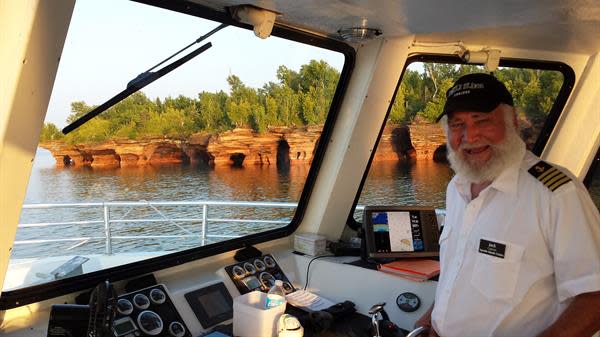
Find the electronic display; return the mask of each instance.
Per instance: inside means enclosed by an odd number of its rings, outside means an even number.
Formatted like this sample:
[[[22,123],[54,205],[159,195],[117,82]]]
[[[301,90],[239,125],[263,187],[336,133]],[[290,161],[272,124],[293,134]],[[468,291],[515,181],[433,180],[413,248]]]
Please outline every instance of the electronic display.
[[[368,256],[384,258],[403,257],[435,256],[439,255],[439,232],[435,210],[430,208],[414,207],[401,207],[367,206],[364,212],[364,221],[367,249]]]
[[[253,290],[259,288],[262,284],[260,280],[255,276],[249,276],[241,280],[248,290]]]
[[[218,292],[210,292],[202,294],[198,298],[198,302],[206,309],[208,316],[212,317],[220,315],[230,310],[230,306],[227,302],[225,298],[221,293],[217,291]]]
[[[113,328],[115,336],[118,337],[123,336],[136,330],[137,329],[134,323],[131,318],[127,317],[117,320],[115,320],[113,324]]]
[[[185,294],[185,298],[195,314],[204,329],[233,318],[233,299],[222,282],[220,282]]]
[[[418,211],[384,211],[380,212],[375,212],[371,213],[371,220],[373,227],[376,251],[379,252],[390,252],[394,251],[405,252],[423,251],[424,247],[421,224]]]

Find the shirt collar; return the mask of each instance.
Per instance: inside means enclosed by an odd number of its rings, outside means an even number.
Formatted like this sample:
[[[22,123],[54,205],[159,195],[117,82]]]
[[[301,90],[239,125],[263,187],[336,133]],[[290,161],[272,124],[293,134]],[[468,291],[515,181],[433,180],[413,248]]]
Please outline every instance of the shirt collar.
[[[513,195],[516,195],[518,186],[518,179],[522,161],[526,152],[525,146],[518,148],[519,155],[518,156],[519,160],[514,162],[506,169],[488,186],[497,190],[503,192]],[[456,185],[459,192],[466,198],[470,198],[470,183],[464,177],[457,175],[456,178]]]

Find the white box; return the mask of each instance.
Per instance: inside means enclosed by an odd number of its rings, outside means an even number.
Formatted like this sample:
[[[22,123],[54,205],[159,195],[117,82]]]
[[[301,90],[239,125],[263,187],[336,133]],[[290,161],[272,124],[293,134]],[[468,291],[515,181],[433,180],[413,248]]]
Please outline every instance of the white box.
[[[268,309],[265,308],[267,294],[259,291],[254,291],[249,293],[235,297],[233,301],[233,330],[234,336],[245,337],[266,337],[270,336],[277,337],[277,322],[280,316],[285,312],[286,304],[281,305]]]
[[[299,252],[309,255],[314,256],[324,254],[326,251],[326,239],[324,236],[312,233],[300,233],[294,235],[294,249]]]

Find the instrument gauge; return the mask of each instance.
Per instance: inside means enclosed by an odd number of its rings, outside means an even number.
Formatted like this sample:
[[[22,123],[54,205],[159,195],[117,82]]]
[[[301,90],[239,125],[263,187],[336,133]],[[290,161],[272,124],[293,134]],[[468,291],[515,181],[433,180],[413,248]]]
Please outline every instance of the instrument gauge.
[[[166,294],[160,289],[156,288],[151,291],[149,295],[150,296],[150,300],[155,304],[163,304],[166,300]]]
[[[268,268],[273,268],[277,265],[276,264],[273,258],[269,256],[265,256],[263,260],[265,264]]]
[[[262,284],[268,289],[270,289],[275,283],[275,277],[271,274],[267,272],[262,272],[259,276],[259,278]]]
[[[163,322],[160,316],[156,313],[152,311],[142,311],[138,316],[137,321],[139,329],[145,334],[153,336],[158,335],[162,332],[163,328]]]
[[[150,306],[150,302],[147,296],[143,294],[139,293],[140,294],[136,294],[133,298],[133,302],[136,308],[143,310],[146,309]]]
[[[266,266],[264,262],[259,259],[256,259],[253,263],[253,264],[257,271],[261,272],[265,270],[266,268]]]
[[[232,268],[232,273],[236,279],[241,279],[246,276],[246,271],[241,266],[237,266],[237,265]]]
[[[288,294],[294,291],[295,290],[293,286],[288,282],[283,282],[283,286],[282,286],[286,294]]]
[[[245,270],[248,274],[252,275],[256,273],[256,269],[252,263],[246,262],[243,266]]]
[[[176,322],[172,322],[169,326],[169,332],[171,336],[176,337],[183,337],[185,334],[186,330],[184,326],[179,322],[175,321]]]
[[[133,311],[133,305],[129,300],[122,298],[117,301],[117,310],[120,314],[124,315],[128,315],[132,313]]]

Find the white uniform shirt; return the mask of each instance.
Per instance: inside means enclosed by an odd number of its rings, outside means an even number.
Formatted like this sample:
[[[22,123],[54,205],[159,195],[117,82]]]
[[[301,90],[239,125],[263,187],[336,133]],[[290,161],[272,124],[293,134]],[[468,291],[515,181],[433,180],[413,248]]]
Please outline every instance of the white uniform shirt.
[[[437,332],[443,337],[494,336],[535,336],[553,323],[576,295],[600,290],[600,216],[585,187],[563,168],[559,169],[570,177],[571,181],[552,191],[527,171],[541,159],[524,150],[523,160],[506,170],[475,198],[471,201],[470,184],[456,175],[448,186],[445,225],[440,237],[441,271],[436,293],[432,322]]]

